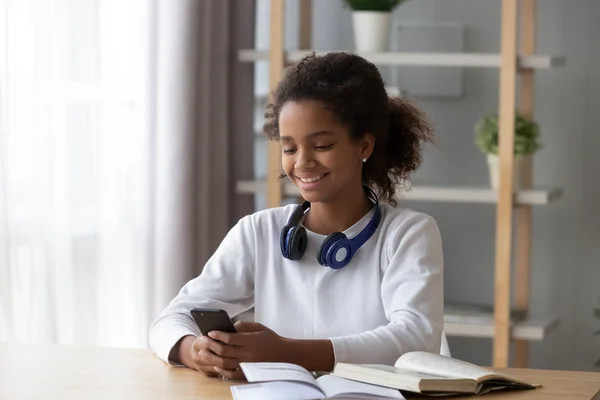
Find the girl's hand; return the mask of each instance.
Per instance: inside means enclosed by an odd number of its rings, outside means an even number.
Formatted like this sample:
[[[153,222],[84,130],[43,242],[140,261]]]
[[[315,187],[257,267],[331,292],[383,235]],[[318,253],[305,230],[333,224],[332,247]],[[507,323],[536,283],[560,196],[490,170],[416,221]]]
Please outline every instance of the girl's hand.
[[[216,365],[214,369],[224,378],[235,379],[239,379],[244,376],[242,372],[230,367],[233,366],[239,367],[239,362],[284,362],[287,360],[288,346],[288,340],[278,335],[273,331],[259,323],[251,322],[237,321],[235,326],[238,333],[229,333],[218,331],[213,331],[208,334],[210,341],[206,342],[207,349],[222,360],[226,360],[230,364]],[[218,360],[215,357],[211,360]]]
[[[188,344],[188,355],[186,365],[191,368],[197,370],[206,376],[211,377],[215,377],[219,375],[217,368],[224,371],[230,371],[227,377],[238,379],[244,379],[243,373],[239,369],[239,361],[235,359],[220,356],[211,351],[209,347],[213,345],[214,340],[204,336],[196,337],[191,345]],[[194,339],[192,336],[188,339]]]

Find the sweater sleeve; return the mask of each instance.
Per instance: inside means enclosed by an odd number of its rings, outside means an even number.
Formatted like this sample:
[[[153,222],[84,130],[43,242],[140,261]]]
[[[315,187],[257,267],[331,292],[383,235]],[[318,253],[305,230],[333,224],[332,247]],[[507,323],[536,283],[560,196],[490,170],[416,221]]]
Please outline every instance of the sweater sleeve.
[[[201,274],[185,284],[177,295],[151,325],[149,335],[149,344],[152,350],[162,359],[169,364],[176,365],[169,357],[174,345],[183,337],[189,335],[199,336],[201,334],[190,312],[192,308],[199,307],[225,309],[231,318],[251,308],[254,304],[254,234],[251,224],[250,217],[244,217],[229,231],[217,249],[205,265]]]
[[[389,264],[383,268],[381,295],[383,307],[390,324],[357,334],[331,338],[336,362],[357,363],[368,363],[393,365],[399,356],[407,352],[418,350],[439,353],[443,326],[443,260],[441,236],[438,227],[433,218],[418,213],[419,217],[414,218],[387,238],[385,248],[389,258]]]

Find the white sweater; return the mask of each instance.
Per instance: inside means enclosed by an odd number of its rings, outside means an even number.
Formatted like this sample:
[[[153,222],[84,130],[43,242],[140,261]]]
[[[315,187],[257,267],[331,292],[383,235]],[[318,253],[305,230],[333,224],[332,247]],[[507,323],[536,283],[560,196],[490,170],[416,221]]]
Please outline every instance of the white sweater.
[[[302,339],[329,339],[333,343],[335,362],[392,364],[405,352],[416,350],[439,352],[443,325],[443,262],[441,236],[434,219],[422,213],[381,203],[382,219],[376,232],[355,254],[350,264],[338,271],[322,266],[316,260],[317,251],[325,236],[307,230],[308,245],[302,261],[291,261],[282,256],[279,243],[280,230],[287,222],[295,206],[291,205],[263,210],[242,218],[228,233],[200,275],[186,284],[150,328],[150,346],[160,358],[167,362],[172,347],[185,335],[201,335],[189,312],[192,307],[223,308],[233,317],[254,307],[256,320],[284,337]],[[373,210],[344,232],[350,239],[365,227],[372,215]]]

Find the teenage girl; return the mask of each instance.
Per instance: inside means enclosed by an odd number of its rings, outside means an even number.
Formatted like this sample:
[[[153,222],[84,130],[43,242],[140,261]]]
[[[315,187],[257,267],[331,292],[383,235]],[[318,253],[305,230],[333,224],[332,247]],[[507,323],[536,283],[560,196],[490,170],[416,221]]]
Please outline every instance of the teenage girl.
[[[199,276],[188,282],[151,326],[149,343],[158,356],[172,365],[184,365],[208,375],[232,379],[244,379],[239,362],[292,362],[314,371],[332,371],[335,362],[392,364],[405,352],[420,350],[439,353],[443,324],[443,267],[442,244],[437,224],[429,215],[396,206],[396,190],[421,163],[421,144],[432,140],[432,131],[422,112],[402,98],[388,98],[378,68],[359,56],[345,53],[330,53],[323,56],[308,56],[286,73],[267,109],[264,130],[267,136],[281,144],[282,166],[286,176],[300,191],[305,203],[266,209],[244,217],[230,230]],[[256,322],[236,322],[237,333],[211,332],[208,337],[201,335],[189,312],[194,307],[221,308],[234,317],[254,307]]]

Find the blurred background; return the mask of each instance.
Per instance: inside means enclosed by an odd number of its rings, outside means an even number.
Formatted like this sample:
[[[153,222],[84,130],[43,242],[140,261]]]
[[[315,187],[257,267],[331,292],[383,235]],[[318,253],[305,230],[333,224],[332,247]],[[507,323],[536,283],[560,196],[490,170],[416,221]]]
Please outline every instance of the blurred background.
[[[197,275],[229,228],[242,216],[267,206],[264,189],[240,190],[237,183],[264,180],[267,175],[267,141],[259,134],[269,87],[269,57],[258,57],[255,50],[269,50],[270,0],[0,0],[0,341],[146,347],[148,326],[185,282]],[[531,273],[531,315],[552,320],[530,344],[529,365],[536,368],[593,370],[600,355],[600,221],[596,209],[600,195],[600,145],[598,105],[600,101],[600,2],[593,0],[543,0],[537,5],[537,53],[564,56],[565,65],[535,72],[535,119],[539,126],[541,147],[533,158],[534,186],[561,194],[532,208]],[[437,132],[437,144],[425,149],[423,164],[413,182],[448,187],[490,188],[489,165],[476,142],[475,125],[485,116],[498,111],[498,68],[389,66],[379,68],[391,90],[414,99],[428,115]],[[438,221],[444,241],[446,302],[486,308],[493,306],[496,208],[494,203],[446,201],[408,198],[400,204],[429,213]],[[499,53],[501,0],[406,0],[393,9],[389,25],[389,51]],[[354,10],[344,0],[312,0],[311,45],[315,51],[356,49]],[[478,335],[449,335],[452,356],[490,366],[493,337]],[[285,1],[285,49],[298,49],[300,0]]]

